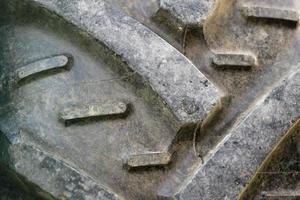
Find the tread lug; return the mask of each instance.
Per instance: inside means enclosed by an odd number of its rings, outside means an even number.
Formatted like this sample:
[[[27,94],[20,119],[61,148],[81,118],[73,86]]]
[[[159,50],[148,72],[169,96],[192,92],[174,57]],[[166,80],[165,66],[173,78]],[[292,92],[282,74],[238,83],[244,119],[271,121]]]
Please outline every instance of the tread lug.
[[[288,10],[277,8],[266,7],[250,6],[245,6],[241,8],[244,15],[248,17],[261,18],[271,19],[280,20],[290,21],[294,22],[298,22],[299,20],[299,15],[296,11],[292,10]]]
[[[69,199],[75,199],[79,196],[85,197],[82,199],[92,199],[115,200],[123,199],[116,195],[106,188],[96,182],[90,177],[81,173],[64,162],[64,160],[61,160],[44,151],[42,151],[33,146],[27,144],[19,143],[21,144],[10,145],[10,153],[12,157],[17,158],[12,164],[15,169],[19,174],[29,177],[29,181],[34,182],[39,185],[43,189],[50,192],[53,196],[57,197],[62,195]],[[95,192],[90,192],[92,190]]]
[[[114,116],[121,116],[125,114],[128,110],[128,104],[127,104],[123,102],[105,102],[103,103],[94,103],[86,105],[81,105],[64,108],[60,113],[60,118],[64,120],[65,122],[75,120],[87,118],[101,117]]]
[[[278,191],[262,191],[261,194],[262,196],[272,198],[291,198],[300,197],[300,192],[287,190],[280,190]]]
[[[250,54],[244,54],[240,53],[238,54],[216,54],[213,59],[213,63],[218,66],[240,66],[251,67],[256,65],[257,61],[256,57],[254,55]]]
[[[167,152],[154,152],[150,153],[140,154],[135,155],[131,155],[126,163],[126,165],[130,168],[144,167],[157,166],[161,166],[169,164],[171,160],[171,154]]]
[[[300,73],[298,69],[297,71],[291,74],[285,79],[262,100],[257,103],[254,108],[245,119],[240,122],[218,145],[216,149],[208,155],[204,165],[200,164],[193,178],[188,181],[185,186],[178,191],[168,191],[168,183],[161,188],[159,192],[159,196],[173,197],[177,199],[194,199],[195,195],[204,199],[225,199],[223,198],[235,199],[239,195],[246,184],[251,178],[269,153],[270,147],[274,147],[282,137],[295,127],[291,126],[291,121],[299,119],[300,107],[298,103],[300,99],[300,88],[299,83]],[[280,98],[277,97],[280,93]]]
[[[108,3],[104,1],[98,1],[80,0],[75,3],[71,0],[67,0],[63,2],[56,0],[51,1],[45,0],[33,0],[37,3],[64,18],[75,25],[89,32],[92,36],[106,45],[111,50],[121,57],[121,59],[127,63],[131,70],[142,76],[144,81],[150,86],[167,105],[173,113],[177,121],[178,127],[193,124],[205,119],[220,101],[223,95],[215,85],[211,82],[183,55],[147,28]],[[199,105],[200,109],[193,113],[189,113],[189,110],[185,109],[186,102],[192,102],[192,104]],[[101,18],[96,14],[101,12]],[[82,13],[86,16],[82,19]]]
[[[40,60],[27,65],[17,70],[15,74],[18,81],[22,80],[30,76],[39,74],[40,73],[51,70],[56,69],[66,68],[67,64],[69,63],[69,59],[67,56],[63,55],[58,55],[60,56],[55,56],[53,57]]]
[[[171,20],[178,23],[178,26],[180,26],[198,27],[202,26],[214,2],[214,0],[203,1],[201,0],[160,0],[159,3],[160,8],[159,9],[157,14],[161,14],[170,20]]]

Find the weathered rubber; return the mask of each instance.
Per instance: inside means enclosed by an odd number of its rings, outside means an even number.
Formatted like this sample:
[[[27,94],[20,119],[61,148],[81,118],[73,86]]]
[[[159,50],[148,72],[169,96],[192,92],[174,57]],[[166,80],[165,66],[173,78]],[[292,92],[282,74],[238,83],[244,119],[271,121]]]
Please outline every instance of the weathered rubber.
[[[107,3],[90,0],[90,1],[79,0],[74,2],[55,0],[50,1],[34,0],[43,6],[55,12],[82,29],[87,31],[100,41],[106,45],[130,65],[133,71],[141,75],[168,105],[181,124],[191,123],[195,123],[207,116],[208,114],[219,101],[220,97],[217,90],[193,65],[193,64],[172,47],[163,41],[149,30],[137,22],[123,14]],[[184,105],[189,103],[189,107],[193,107],[197,105],[202,105],[196,110],[191,110]],[[195,89],[199,92],[194,93]],[[101,17],[96,17],[100,15],[101,12]]]
[[[199,167],[196,174],[183,190],[174,195],[174,199],[190,199],[194,200],[199,199],[236,199],[242,190],[250,180],[255,173],[257,169],[264,160],[272,148],[276,146],[281,137],[292,127],[292,121],[299,119],[300,107],[297,103],[300,99],[300,89],[299,85],[300,73],[298,70],[282,81],[270,94],[257,104],[251,113],[242,121],[231,132],[218,146],[209,156],[204,165]],[[161,196],[171,196],[164,187],[160,192]]]
[[[148,92],[143,95],[151,96],[153,92],[158,96],[152,99],[162,105],[163,112],[168,113],[169,120],[173,121],[170,125],[173,135],[167,142],[161,141],[162,145],[153,144],[153,151],[161,150],[166,152],[171,144],[177,131],[184,127],[194,125],[212,117],[215,111],[220,109],[222,94],[192,63],[174,48],[138,22],[125,15],[105,1],[82,0],[76,1],[30,1],[26,0],[21,4],[26,8],[27,6],[38,10],[45,8],[51,15],[56,14],[61,18],[81,29],[99,42],[97,43],[112,52],[122,64],[120,71],[131,71],[132,76],[138,81],[142,80],[138,88],[144,85]],[[60,95],[67,94],[72,95],[72,91],[77,90],[77,85],[59,86],[60,82],[55,79],[53,75],[61,76],[62,83],[67,81],[67,77],[78,67],[70,66],[69,71],[64,73],[56,73],[56,69],[64,67],[66,63],[57,63],[57,57],[47,59],[42,58],[24,64],[12,74],[5,71],[4,76],[9,85],[6,92],[11,96],[11,100],[4,99],[1,127],[6,136],[12,144],[11,150],[6,156],[13,158],[18,152],[22,158],[29,154],[38,163],[21,161],[10,164],[17,172],[50,193],[55,196],[63,195],[72,199],[81,198],[88,199],[89,197],[98,198],[102,195],[115,198],[110,192],[106,192],[107,184],[103,187],[93,185],[89,186],[84,175],[79,174],[78,180],[73,183],[74,187],[65,189],[61,189],[55,178],[48,184],[41,184],[45,171],[33,174],[25,172],[30,169],[40,167],[47,158],[38,156],[34,151],[35,147],[44,153],[55,157],[55,146],[59,145],[55,131],[45,138],[39,134],[43,132],[32,130],[36,128],[46,130],[47,120],[39,116],[40,112],[53,117],[50,123],[63,131],[83,123],[91,123],[91,117],[104,122],[116,120],[117,114],[128,114],[118,120],[125,120],[132,115],[132,111],[124,107],[117,108],[111,103],[106,105],[103,101],[88,101],[80,104],[77,97],[74,103],[60,101]],[[132,150],[117,159],[126,166],[126,158],[136,155],[139,163],[139,158],[146,153],[144,148],[128,145]],[[61,151],[62,160],[74,160],[65,162],[79,169],[85,168],[84,161],[81,167],[76,166],[76,153],[72,149]],[[33,103],[32,106],[46,103],[43,108],[51,107],[57,104],[65,104],[55,108],[55,112],[50,114],[54,109],[38,111],[29,107],[21,108],[26,101]],[[113,101],[128,102],[134,111],[139,106],[127,98],[113,99]],[[38,99],[36,89],[50,84],[50,89],[45,88],[45,93]],[[48,99],[54,91],[61,94],[52,96],[62,103],[59,103]],[[58,125],[56,121],[77,121],[77,123]],[[15,126],[6,122],[12,118],[20,122]],[[78,58],[71,54],[72,60],[71,65],[78,63]],[[12,7],[19,1],[7,2],[2,3]],[[21,122],[24,115],[32,117],[26,119],[30,124]],[[34,148],[24,148],[20,153],[17,146],[29,146]],[[146,166],[159,165],[159,161],[142,165]],[[101,195],[97,196],[97,192],[88,187],[99,188]],[[75,189],[82,184],[87,185],[84,190]],[[93,93],[97,98],[101,98],[100,91]],[[99,162],[96,157],[98,153],[95,151],[91,156]],[[40,77],[51,82],[45,85]],[[167,164],[171,161],[169,156],[163,163]],[[82,145],[78,148],[90,148],[89,145]],[[28,138],[34,137],[35,142],[29,142]],[[130,133],[134,135],[135,129],[129,129]],[[66,173],[73,169],[66,166]],[[19,80],[27,78],[25,82],[19,83]],[[15,109],[20,111],[14,114],[11,112]],[[74,159],[70,157],[69,153],[74,154]],[[90,144],[94,143],[92,139],[88,139]],[[83,93],[87,91],[78,88]],[[15,81],[15,74],[17,74],[17,81]],[[57,88],[51,84],[58,84]],[[93,165],[87,164],[89,169]],[[96,87],[97,81],[95,85],[88,88]],[[113,93],[115,88],[110,88]],[[30,126],[31,120],[34,127]],[[82,153],[88,153],[85,149]],[[72,96],[69,100],[74,101]],[[35,120],[41,121],[36,124]],[[60,184],[65,185],[62,180]],[[87,85],[83,83],[83,88]],[[149,132],[149,136],[154,133]],[[76,136],[71,136],[76,140]],[[122,165],[117,167],[122,169]],[[87,135],[90,133],[82,132]]]
[[[156,15],[160,15],[168,20],[173,21],[174,24],[178,26],[184,27],[197,28],[201,26],[203,26],[204,22],[205,21],[210,10],[212,9],[214,2],[213,0],[204,0],[206,1],[198,0],[160,0],[159,3],[159,9],[156,14]]]
[[[120,198],[111,192],[106,188],[100,185],[91,178],[76,170],[69,166],[61,160],[55,158],[51,155],[47,155],[45,151],[41,151],[32,146],[24,144],[11,145],[8,151],[9,156],[15,160],[11,163],[11,167],[16,171],[21,174],[22,174],[32,182],[36,184],[44,189],[49,193],[56,197],[60,197],[67,196],[71,199],[91,199],[116,200]]]
[[[200,0],[184,1],[159,1],[156,10],[139,18],[148,7],[134,10],[128,0],[94,0],[5,0],[0,3],[0,10],[3,14],[0,18],[0,47],[4,50],[0,56],[1,76],[0,88],[3,92],[0,97],[1,163],[13,170],[21,177],[38,186],[32,193],[49,192],[43,198],[76,199],[182,199],[186,200],[201,199],[236,199],[245,188],[267,156],[300,116],[300,103],[298,40],[298,4],[276,0],[272,4],[268,1],[232,0],[205,1]],[[175,49],[176,43],[167,43],[173,35],[156,26],[158,18],[181,30],[184,51]],[[154,3],[146,0],[138,3],[146,5]],[[126,15],[121,9],[127,1]],[[291,195],[281,191],[273,195]],[[228,89],[229,84],[235,88]]]

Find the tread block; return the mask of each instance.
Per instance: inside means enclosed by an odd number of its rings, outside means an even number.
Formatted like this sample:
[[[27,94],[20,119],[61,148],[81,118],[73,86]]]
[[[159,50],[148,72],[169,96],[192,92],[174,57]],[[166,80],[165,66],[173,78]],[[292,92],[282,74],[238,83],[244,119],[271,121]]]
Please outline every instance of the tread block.
[[[300,21],[299,20],[299,15],[296,11],[292,10],[287,10],[276,8],[265,7],[249,6],[246,6],[242,7],[242,9],[243,13],[248,17],[261,18],[273,19],[289,21],[296,22]]]
[[[251,54],[244,54],[238,53],[240,54],[219,54],[215,55],[213,59],[213,63],[218,66],[243,66],[248,67],[255,66],[257,62],[257,60],[255,56]]]
[[[163,13],[167,16],[166,17],[174,21],[176,21],[185,26],[202,26],[207,16],[209,11],[212,7],[214,2],[214,0],[208,0],[204,1],[200,0],[160,0],[159,3],[160,9],[159,7],[158,13]]]
[[[173,197],[179,200],[196,199],[192,197],[202,197],[202,199],[236,199],[250,180],[255,174],[262,163],[270,152],[270,148],[276,146],[282,137],[294,129],[291,123],[299,118],[300,108],[299,102],[300,100],[300,84],[299,86],[300,75],[299,66],[298,70],[291,72],[288,77],[284,78],[270,93],[256,103],[249,114],[234,127],[230,132],[207,157],[204,164],[199,163],[198,167],[192,178],[187,180],[184,186],[178,191],[174,191],[169,188],[169,182],[163,184],[159,192],[159,196]]]
[[[40,60],[27,65],[21,68],[16,71],[16,77],[18,81],[19,81],[28,77],[32,75],[39,74],[39,73],[54,69],[56,69],[65,68],[67,65],[69,61],[69,59],[67,56],[63,55],[58,55],[60,56],[56,56],[49,58]]]
[[[75,199],[78,197],[82,197],[81,199],[119,200],[123,199],[116,194],[109,188],[107,188],[97,182],[92,178],[82,173],[78,172],[78,169],[74,169],[67,163],[63,159],[59,159],[47,152],[36,148],[37,147],[23,143],[14,145],[10,145],[10,151],[8,156],[11,156],[17,159],[10,163],[13,170],[14,170],[21,175],[28,177],[30,181],[39,186],[44,190],[50,192],[55,197],[63,195],[67,199]]]
[[[65,121],[69,121],[79,119],[96,117],[117,116],[121,116],[127,113],[128,109],[128,104],[127,104],[123,102],[106,102],[104,103],[96,103],[85,105],[72,106],[64,109],[60,112],[60,118],[64,120]]]
[[[130,156],[126,164],[129,168],[145,167],[156,166],[161,166],[169,164],[169,163],[171,160],[171,154],[167,152],[155,152],[151,153],[134,155]]]
[[[59,0],[32,0],[32,1],[54,13],[62,17],[69,22],[86,31],[93,37],[103,44],[117,55],[121,59],[128,64],[127,67],[141,76],[143,81],[157,94],[159,100],[164,102],[167,108],[173,113],[176,120],[175,128],[178,129],[183,126],[193,124],[203,120],[213,111],[216,105],[220,105],[220,101],[223,95],[214,84],[210,81],[183,55],[153,32],[106,1],[102,0],[92,1],[94,0],[67,0],[63,1]],[[190,107],[196,107],[191,112]]]

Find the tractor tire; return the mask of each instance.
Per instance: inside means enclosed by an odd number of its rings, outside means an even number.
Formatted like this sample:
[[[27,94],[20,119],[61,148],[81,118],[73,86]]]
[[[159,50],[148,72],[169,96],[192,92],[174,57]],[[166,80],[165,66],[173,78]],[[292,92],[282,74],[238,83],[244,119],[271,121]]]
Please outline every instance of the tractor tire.
[[[0,0],[0,199],[10,200],[44,199],[49,200],[159,200],[163,199],[190,200],[277,199],[300,198],[300,120],[300,31],[298,27],[300,2],[292,0],[87,0]]]

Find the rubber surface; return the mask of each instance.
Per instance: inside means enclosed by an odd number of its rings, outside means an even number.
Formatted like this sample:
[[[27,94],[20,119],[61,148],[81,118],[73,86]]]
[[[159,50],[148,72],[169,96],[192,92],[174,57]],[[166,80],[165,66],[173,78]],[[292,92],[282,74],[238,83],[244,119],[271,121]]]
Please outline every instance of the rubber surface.
[[[18,177],[13,184],[22,185],[20,193],[47,199],[185,199],[214,199],[258,198],[253,192],[262,192],[256,184],[247,185],[256,177],[257,170],[282,137],[286,135],[300,114],[299,59],[299,32],[298,25],[300,4],[291,0],[285,1],[215,0],[162,1],[136,0],[2,0],[0,4],[0,85],[1,93],[0,100],[1,162],[4,170],[14,171],[13,177]]]

